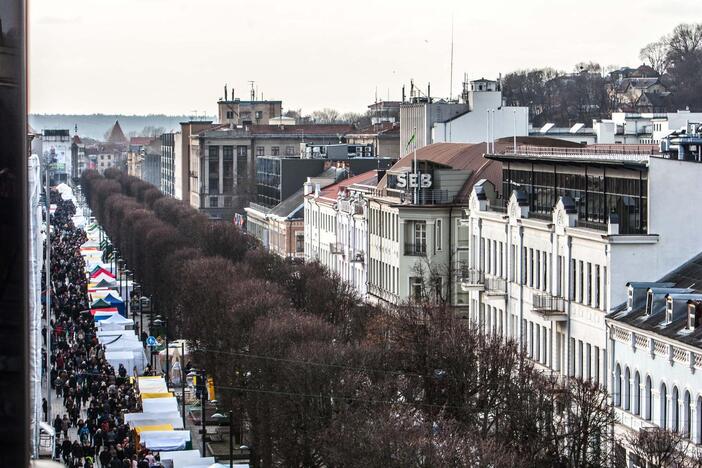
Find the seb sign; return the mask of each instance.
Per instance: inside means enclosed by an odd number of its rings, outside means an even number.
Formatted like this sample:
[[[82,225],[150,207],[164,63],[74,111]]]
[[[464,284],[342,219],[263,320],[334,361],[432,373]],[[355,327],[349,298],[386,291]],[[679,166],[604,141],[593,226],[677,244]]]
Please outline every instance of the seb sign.
[[[402,173],[397,175],[397,179],[396,188],[431,188],[432,184],[432,175],[424,173]]]

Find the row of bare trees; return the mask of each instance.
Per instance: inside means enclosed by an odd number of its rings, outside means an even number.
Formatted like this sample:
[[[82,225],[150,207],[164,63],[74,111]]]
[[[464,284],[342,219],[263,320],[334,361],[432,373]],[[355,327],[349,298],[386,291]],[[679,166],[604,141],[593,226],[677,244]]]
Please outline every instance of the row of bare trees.
[[[515,344],[484,333],[460,320],[447,306],[413,302],[389,311],[364,304],[346,284],[316,263],[296,264],[266,253],[256,242],[233,225],[212,222],[182,202],[164,197],[152,185],[115,171],[106,171],[105,177],[93,172],[83,173],[82,186],[92,210],[147,291],[153,294],[158,312],[168,314],[170,333],[188,339],[196,351],[197,366],[204,366],[215,379],[218,399],[240,416],[236,438],[251,446],[253,466],[345,467],[352,466],[424,467],[605,466],[614,460],[612,433],[614,415],[604,391],[594,384],[577,380],[563,381],[535,370]]]

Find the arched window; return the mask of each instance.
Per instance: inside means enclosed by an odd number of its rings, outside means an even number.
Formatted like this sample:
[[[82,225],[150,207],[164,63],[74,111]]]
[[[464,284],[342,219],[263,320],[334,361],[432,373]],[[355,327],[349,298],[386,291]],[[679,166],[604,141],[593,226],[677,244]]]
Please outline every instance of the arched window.
[[[624,383],[625,387],[624,388],[624,410],[631,410],[631,377],[629,368],[625,366]]]
[[[685,391],[683,402],[683,425],[682,423],[684,437],[691,438],[691,427],[692,407],[691,396],[689,391]]]
[[[664,429],[668,429],[667,416],[668,416],[667,407],[667,388],[665,383],[662,383],[661,386],[659,398],[659,426]]]
[[[632,410],[635,415],[640,415],[641,409],[641,395],[640,386],[641,384],[640,379],[640,375],[638,371],[636,371],[634,376],[633,397],[633,405]]]
[[[671,430],[676,433],[680,431],[679,416],[679,392],[677,386],[674,386],[672,391],[671,410]]]
[[[650,376],[647,376],[645,383],[645,393],[644,398],[645,400],[644,405],[644,415],[646,420],[652,420],[652,382]]]
[[[615,370],[614,394],[614,405],[620,408],[621,404],[621,394],[622,388],[621,373],[621,369],[619,364],[617,364]]]

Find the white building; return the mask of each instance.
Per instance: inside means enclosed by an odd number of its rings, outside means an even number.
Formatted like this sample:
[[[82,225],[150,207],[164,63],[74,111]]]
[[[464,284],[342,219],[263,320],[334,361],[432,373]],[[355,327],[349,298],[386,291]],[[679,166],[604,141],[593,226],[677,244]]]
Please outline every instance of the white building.
[[[378,176],[377,171],[370,171],[342,181],[324,188],[312,179],[308,179],[304,187],[304,256],[306,261],[318,261],[332,272],[336,273],[359,293],[359,297],[366,298],[367,288],[367,277],[366,258],[368,249],[367,196],[377,184]]]
[[[398,304],[413,298],[427,298],[465,307],[469,303],[457,287],[457,268],[467,251],[467,239],[459,238],[458,227],[462,212],[460,205],[465,205],[474,183],[481,179],[500,180],[499,163],[483,160],[484,145],[440,143],[418,149],[416,157],[418,164],[415,170],[412,156],[400,159],[383,177],[374,191],[368,195],[368,291],[370,300],[392,304]]]
[[[681,224],[678,208],[682,199],[692,207],[702,202],[700,192],[693,189],[702,176],[702,164],[618,150],[594,150],[522,147],[515,153],[511,151],[486,156],[502,163],[502,188],[485,182],[476,185],[462,223],[467,232],[470,255],[461,288],[470,295],[470,318],[485,327],[518,339],[533,359],[556,372],[605,382],[607,373],[605,313],[626,300],[622,287],[633,277],[647,282],[657,280],[702,250],[702,217],[694,217]]]
[[[597,137],[595,141],[599,144],[626,144],[657,145],[664,136],[673,131],[686,126],[687,122],[702,122],[702,113],[685,110],[678,110],[677,112],[659,113],[636,113],[616,112],[612,114],[611,119],[593,120],[593,128]]]
[[[620,440],[625,440],[624,434],[655,426],[676,432],[699,446],[702,442],[702,315],[702,256],[697,256],[669,275],[656,282],[632,282],[627,285],[627,301],[606,318],[608,330],[608,358],[612,371],[610,381],[612,400],[619,423],[615,429]],[[637,463],[635,455],[630,454],[630,462]]]
[[[67,182],[70,180],[72,172],[72,158],[71,145],[72,143],[69,129],[56,129],[58,130],[44,129],[42,139],[42,151],[43,157],[52,161],[54,165],[53,176],[55,183]]]
[[[467,111],[448,119],[434,123],[432,130],[432,142],[478,143],[483,141],[508,137],[529,135],[529,112],[528,107],[521,107],[503,106],[502,90],[500,81],[487,80],[483,78],[464,84],[465,89],[464,93],[468,106]]]

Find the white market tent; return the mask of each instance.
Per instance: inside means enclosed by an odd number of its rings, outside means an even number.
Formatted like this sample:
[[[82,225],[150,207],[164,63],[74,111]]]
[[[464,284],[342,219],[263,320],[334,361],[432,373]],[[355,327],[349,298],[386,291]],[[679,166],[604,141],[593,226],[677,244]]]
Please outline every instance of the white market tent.
[[[208,465],[214,463],[214,457],[205,457],[203,458],[198,450],[182,450],[180,451],[174,451],[162,454],[161,455],[161,460],[172,460],[174,468],[182,468],[189,465],[199,464],[201,460],[204,462],[210,461]]]
[[[189,430],[174,430],[172,431],[145,431],[140,434],[140,443],[150,450],[157,451],[165,451],[182,450],[190,440],[191,434]]]
[[[146,377],[138,377],[137,382],[140,393],[164,393],[169,392],[164,378],[159,376]]]
[[[171,424],[174,429],[183,429],[183,422],[180,413],[176,411],[177,412],[149,413],[145,412],[135,413],[128,413],[124,414],[124,420],[132,429],[137,426],[148,426],[166,424]]]
[[[169,397],[167,398],[153,398],[143,399],[142,403],[142,407],[145,412],[169,412],[178,411],[178,406],[177,401],[175,397]]]
[[[133,350],[112,350],[108,349],[105,353],[105,357],[108,362],[113,368],[118,369],[121,363],[127,370],[130,373],[135,366],[138,372],[143,372],[146,364],[146,358],[143,353],[143,351],[137,352]]]
[[[120,313],[114,313],[109,318],[101,320],[97,324],[100,331],[115,331],[126,330],[126,327],[133,326],[134,324],[134,320],[125,318]]]

